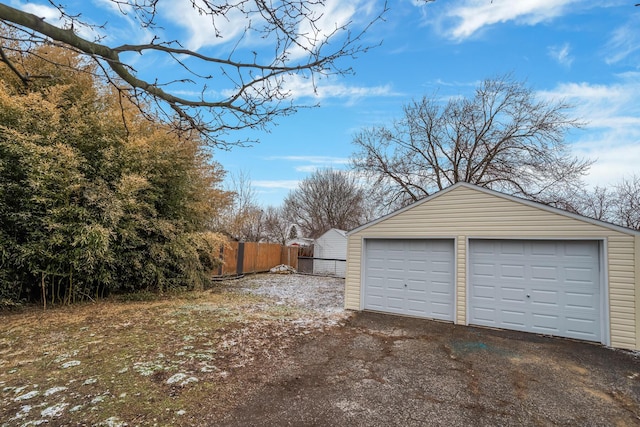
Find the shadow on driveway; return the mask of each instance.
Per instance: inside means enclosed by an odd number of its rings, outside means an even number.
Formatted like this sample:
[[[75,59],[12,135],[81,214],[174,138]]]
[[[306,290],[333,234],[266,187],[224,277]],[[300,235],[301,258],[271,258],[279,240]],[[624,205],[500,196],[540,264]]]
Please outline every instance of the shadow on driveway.
[[[640,362],[637,355],[590,344],[508,331],[499,331],[459,326],[447,323],[369,313],[356,313],[346,325],[307,337],[281,361],[268,380],[254,391],[219,424],[230,426],[421,426],[574,425],[623,426],[640,425]]]

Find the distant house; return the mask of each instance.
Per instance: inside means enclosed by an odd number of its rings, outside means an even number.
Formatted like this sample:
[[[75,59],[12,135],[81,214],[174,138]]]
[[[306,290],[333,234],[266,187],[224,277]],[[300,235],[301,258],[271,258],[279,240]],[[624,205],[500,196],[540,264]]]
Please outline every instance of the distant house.
[[[314,240],[310,238],[298,237],[290,239],[289,238],[286,242],[286,246],[291,246],[308,247],[312,246],[314,242]]]
[[[345,277],[347,245],[347,236],[345,231],[332,228],[316,239],[314,243],[313,266],[313,270],[314,274],[324,274],[333,275],[341,277]]]

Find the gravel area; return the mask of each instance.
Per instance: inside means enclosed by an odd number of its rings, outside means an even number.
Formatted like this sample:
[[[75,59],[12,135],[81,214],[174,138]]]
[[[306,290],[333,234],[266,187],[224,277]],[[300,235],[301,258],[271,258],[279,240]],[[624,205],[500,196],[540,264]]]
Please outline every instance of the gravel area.
[[[275,299],[277,304],[287,304],[315,312],[322,315],[334,317],[347,316],[344,307],[344,279],[340,278],[294,274],[256,274],[239,279],[239,287],[243,291]]]

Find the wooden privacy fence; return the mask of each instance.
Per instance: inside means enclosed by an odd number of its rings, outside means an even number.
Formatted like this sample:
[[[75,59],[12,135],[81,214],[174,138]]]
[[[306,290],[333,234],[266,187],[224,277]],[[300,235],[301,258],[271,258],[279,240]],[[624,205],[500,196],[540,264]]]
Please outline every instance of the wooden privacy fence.
[[[230,242],[221,248],[220,253],[223,263],[218,270],[218,276],[237,275],[249,273],[265,272],[278,265],[285,264],[297,269],[298,263],[298,246],[287,246],[271,243],[243,242]]]

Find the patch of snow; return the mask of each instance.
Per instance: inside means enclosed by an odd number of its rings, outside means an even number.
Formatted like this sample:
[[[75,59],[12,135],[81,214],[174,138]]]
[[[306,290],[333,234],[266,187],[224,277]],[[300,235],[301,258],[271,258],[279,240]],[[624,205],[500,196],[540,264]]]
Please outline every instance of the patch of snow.
[[[81,408],[82,410],[83,405],[77,405],[73,407],[68,411],[72,412],[76,412],[80,410]]]
[[[51,395],[67,389],[67,387],[61,386],[58,386],[50,388],[44,392],[44,396],[49,396]]]
[[[32,391],[14,398],[14,401],[22,401],[30,399],[38,395],[40,391],[36,390],[32,390]]]
[[[179,383],[179,385],[184,386],[190,383],[199,381],[198,378],[194,377],[190,377],[187,375],[183,373],[176,373],[168,379],[166,381],[167,384],[174,384]]]
[[[97,404],[102,402],[105,400],[107,396],[103,394],[103,395],[96,396],[96,397],[91,400],[92,405],[93,404]]]
[[[151,376],[154,372],[162,370],[164,366],[151,362],[135,362],[133,368],[134,371],[143,376]]]
[[[64,411],[64,409],[70,404],[66,403],[59,403],[52,406],[48,407],[41,411],[41,416],[44,417],[52,418],[53,417],[57,417],[61,416]]]
[[[78,366],[82,363],[80,361],[76,360],[72,360],[67,362],[61,365],[61,368],[66,369],[72,367]]]
[[[93,384],[97,382],[97,379],[95,378],[87,378],[83,383],[83,385],[88,385]]]
[[[181,381],[188,377],[187,376],[187,375],[183,373],[176,373],[168,379],[167,379],[166,383],[169,384],[173,384]]]
[[[344,314],[344,279],[340,278],[303,275],[295,274],[288,275],[262,274],[243,278],[240,283],[244,292],[255,294],[272,298],[281,303],[285,303],[326,315]]]
[[[23,405],[20,410],[15,416],[12,420],[17,420],[26,417],[29,413],[31,411],[32,407],[31,405]]]
[[[204,363],[202,367],[201,366],[200,371],[204,373],[213,372],[217,371],[218,369],[216,366],[210,365],[206,363]]]
[[[186,414],[186,411],[184,410],[178,410],[177,412],[176,410],[176,415],[181,416]]]
[[[35,426],[37,426],[43,424],[48,424],[49,422],[49,420],[45,419],[40,419],[42,420],[38,420],[30,421],[24,424],[22,424],[22,427]]]
[[[20,387],[14,388],[13,389],[15,395],[16,394],[20,393],[25,390],[28,386],[25,385]],[[4,390],[8,391],[13,388],[9,387]]]
[[[119,418],[115,417],[111,417],[99,424],[100,426],[111,427],[124,427],[128,425],[128,424],[120,420]]]
[[[293,267],[283,264],[277,266],[270,269],[270,273],[283,274],[294,274],[297,272]]]

